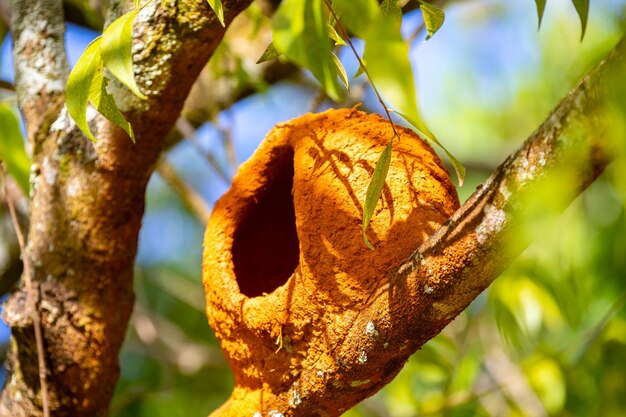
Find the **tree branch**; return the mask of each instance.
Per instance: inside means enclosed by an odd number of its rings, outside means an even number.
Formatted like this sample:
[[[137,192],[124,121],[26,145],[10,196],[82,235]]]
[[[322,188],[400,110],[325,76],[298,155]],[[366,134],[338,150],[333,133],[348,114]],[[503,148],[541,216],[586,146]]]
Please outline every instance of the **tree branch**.
[[[57,7],[46,14],[53,20],[62,19],[58,2],[40,0],[37,4],[19,0],[13,11],[14,25],[21,25],[16,48],[18,55],[20,102],[29,124],[29,135],[34,143],[31,190],[33,194],[27,252],[33,266],[33,282],[40,290],[40,310],[48,369],[50,414],[56,417],[82,417],[105,416],[119,375],[118,353],[124,337],[134,300],[132,285],[133,266],[143,211],[146,185],[162,149],[165,135],[172,129],[191,86],[222,38],[224,30],[205,0],[164,1],[153,1],[144,7],[134,22],[134,58],[138,82],[148,99],[139,100],[117,82],[110,82],[111,91],[135,129],[137,142],[133,144],[123,131],[92,111],[87,115],[98,141],[95,145],[83,136],[64,108],[57,118],[37,118],[36,110],[53,97],[62,97],[63,78],[60,74],[61,61],[46,60],[51,71],[41,69],[40,53],[29,55],[31,47],[58,47],[60,37],[43,41],[32,35],[35,28],[48,35],[57,25],[44,25],[35,19],[47,7]],[[22,417],[42,415],[38,398],[38,378],[32,322],[26,315],[26,294],[22,288],[10,297],[2,313],[13,332],[8,361],[9,374],[0,401],[0,416]],[[249,4],[250,0],[223,1],[227,24]],[[113,6],[109,22],[132,4],[118,1]],[[32,71],[45,74],[34,81],[29,78]],[[32,135],[31,126],[39,127]]]
[[[316,356],[286,372],[293,378],[263,374],[263,388],[256,391],[245,372],[255,368],[246,361],[244,373],[238,368],[238,378],[246,382],[237,386],[230,401],[214,414],[222,416],[235,416],[241,407],[298,416],[319,415],[336,416],[386,385],[400,370],[411,354],[436,335],[474,300],[526,247],[529,239],[520,233],[525,218],[524,207],[555,179],[566,179],[558,185],[565,194],[555,202],[561,211],[600,174],[609,162],[612,146],[611,117],[607,117],[605,105],[613,106],[615,85],[619,87],[626,67],[626,40],[622,40],[611,54],[577,85],[532,136],[494,172],[492,176],[460,209],[405,261],[380,282],[345,325],[338,329],[331,325],[321,330],[311,326],[308,334],[320,334],[326,345]],[[263,307],[285,292],[291,297],[301,285],[290,279],[286,287],[244,304],[241,315],[262,323]],[[216,316],[225,312],[228,319],[218,325],[228,328],[232,313],[225,307],[218,306]],[[286,301],[288,315],[297,316],[303,312],[291,301]],[[246,344],[246,330],[236,329]],[[289,319],[280,326],[297,326]],[[331,343],[327,340],[336,335],[338,341]],[[258,358],[266,365],[268,358]],[[263,396],[266,385],[270,393]]]
[[[375,392],[392,379],[412,353],[437,334],[475,299],[527,246],[529,240],[520,233],[525,216],[523,210],[529,199],[539,194],[548,181],[565,177],[559,184],[565,194],[556,203],[560,211],[601,174],[611,158],[610,121],[603,112],[605,104],[611,101],[616,79],[620,80],[626,68],[626,40],[623,39],[609,55],[571,91],[530,138],[496,170],[487,182],[476,191],[472,197],[406,261],[397,268],[388,281],[376,290],[353,323],[347,336],[336,352],[334,361],[348,364],[355,351],[366,352],[368,359],[367,365],[342,368],[341,378],[349,381],[365,374],[376,375],[376,383],[356,388],[353,394],[344,396],[345,403],[352,405]],[[371,322],[377,331],[377,339],[367,337],[362,330]],[[321,393],[306,404],[319,404],[325,400]]]
[[[30,138],[32,138],[47,113],[58,111],[58,106],[53,105],[63,96],[69,69],[64,43],[65,26],[61,0],[17,0],[12,3],[11,16],[11,25],[13,37],[13,49],[15,72],[15,82],[19,105],[23,112]]]

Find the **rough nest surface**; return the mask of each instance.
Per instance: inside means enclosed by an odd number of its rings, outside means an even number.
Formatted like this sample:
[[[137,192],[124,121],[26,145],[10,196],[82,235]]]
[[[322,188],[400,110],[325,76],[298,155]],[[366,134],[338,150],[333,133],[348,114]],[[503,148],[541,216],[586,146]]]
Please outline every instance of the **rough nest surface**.
[[[249,161],[242,165],[230,189],[217,203],[207,229],[204,243],[203,280],[206,292],[208,318],[234,371],[236,387],[230,399],[216,414],[227,416],[250,415],[278,410],[294,415],[339,414],[346,405],[347,392],[367,391],[367,387],[395,375],[402,365],[397,359],[365,357],[358,347],[342,346],[348,333],[358,331],[374,333],[375,329],[354,329],[352,325],[364,305],[397,266],[405,259],[459,207],[457,194],[442,163],[429,145],[408,129],[399,128],[400,140],[395,141],[391,164],[382,198],[375,211],[367,236],[377,249],[368,250],[362,240],[361,219],[366,190],[378,158],[392,135],[391,125],[383,118],[352,109],[343,109],[305,115],[274,127]]]

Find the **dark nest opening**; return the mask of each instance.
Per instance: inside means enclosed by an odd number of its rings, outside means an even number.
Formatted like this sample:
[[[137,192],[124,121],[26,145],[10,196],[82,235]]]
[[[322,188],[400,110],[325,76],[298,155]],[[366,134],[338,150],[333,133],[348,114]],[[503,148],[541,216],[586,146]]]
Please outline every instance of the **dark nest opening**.
[[[255,297],[266,293],[270,293],[287,281],[297,267],[299,259],[299,243],[296,230],[295,215],[292,194],[294,170],[294,150],[290,147],[284,146],[274,149],[272,163],[264,174],[267,178],[266,182],[251,201],[240,222],[234,235],[233,250],[234,271],[241,293],[249,297]]]

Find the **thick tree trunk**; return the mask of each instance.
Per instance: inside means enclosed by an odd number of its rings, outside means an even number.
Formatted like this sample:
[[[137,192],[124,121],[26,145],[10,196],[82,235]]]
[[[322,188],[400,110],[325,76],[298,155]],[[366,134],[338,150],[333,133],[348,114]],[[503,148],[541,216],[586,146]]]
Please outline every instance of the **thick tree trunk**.
[[[106,415],[119,372],[118,355],[133,305],[132,276],[138,236],[143,213],[145,188],[166,136],[173,126],[192,84],[223,36],[224,31],[205,0],[149,3],[139,14],[134,24],[137,80],[149,100],[140,101],[119,84],[111,83],[116,100],[133,125],[137,141],[136,145],[118,128],[99,116],[91,113],[91,125],[99,141],[93,144],[81,134],[63,107],[64,88],[68,70],[63,47],[63,19],[60,0],[18,1],[14,2],[12,12],[18,98],[27,123],[29,141],[33,146],[33,165],[31,219],[25,261],[31,264],[43,330],[51,412],[55,416],[89,417]],[[15,417],[42,415],[36,349],[32,322],[26,306],[27,291],[22,287],[5,305],[4,318],[13,330],[8,365],[9,372],[0,403],[0,415]],[[228,23],[251,2],[245,0],[224,2]],[[125,11],[132,3],[119,2],[113,6],[111,19]]]

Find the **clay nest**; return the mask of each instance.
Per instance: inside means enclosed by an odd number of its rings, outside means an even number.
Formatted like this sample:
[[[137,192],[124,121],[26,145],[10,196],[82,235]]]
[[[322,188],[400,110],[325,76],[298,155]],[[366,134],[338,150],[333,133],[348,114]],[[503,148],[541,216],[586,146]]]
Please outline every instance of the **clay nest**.
[[[376,390],[397,373],[408,356],[398,347],[406,341],[394,339],[393,328],[401,325],[384,311],[378,311],[364,329],[354,327],[363,321],[364,309],[391,278],[391,272],[404,260],[459,207],[457,194],[441,161],[429,145],[408,129],[399,128],[400,139],[395,141],[388,177],[366,236],[377,248],[370,251],[362,242],[361,219],[366,190],[380,154],[393,135],[389,121],[350,108],[306,115],[275,126],[251,159],[242,165],[230,189],[217,203],[206,232],[203,272],[207,301],[207,315],[235,374],[235,391],[218,414],[235,416],[277,410],[295,415],[335,415]],[[352,342],[358,336],[370,340],[364,345]]]

